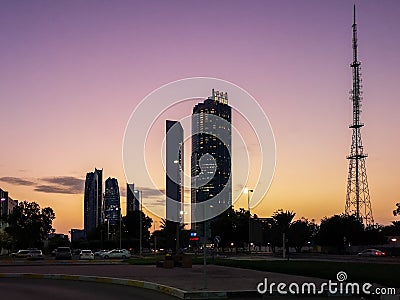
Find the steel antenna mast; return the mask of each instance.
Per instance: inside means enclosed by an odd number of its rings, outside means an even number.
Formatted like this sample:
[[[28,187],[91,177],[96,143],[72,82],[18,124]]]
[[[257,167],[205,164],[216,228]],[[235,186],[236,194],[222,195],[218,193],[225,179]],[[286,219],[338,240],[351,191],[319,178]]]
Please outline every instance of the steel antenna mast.
[[[358,60],[358,52],[357,30],[355,5],[354,4],[353,23],[352,27],[353,35],[352,41],[353,49],[353,60],[351,64],[352,72],[352,80],[353,78],[350,100],[352,101],[353,117],[353,123],[348,127],[352,129],[352,140],[350,154],[347,158],[349,161],[349,169],[347,187],[346,203],[345,212],[348,215],[354,215],[367,226],[372,225],[374,222],[372,212],[369,190],[365,162],[368,155],[364,151],[361,136],[361,129],[364,125],[360,120],[362,96],[361,85],[361,81],[360,63]]]

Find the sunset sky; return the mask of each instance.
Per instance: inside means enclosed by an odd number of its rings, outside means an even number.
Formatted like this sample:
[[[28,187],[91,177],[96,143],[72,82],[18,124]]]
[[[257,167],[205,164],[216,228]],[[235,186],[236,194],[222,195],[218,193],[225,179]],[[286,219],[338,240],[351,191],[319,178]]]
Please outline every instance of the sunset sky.
[[[211,0],[195,1],[174,0],[160,1],[89,0],[85,1],[4,1],[0,1],[0,138],[0,188],[7,190],[13,199],[35,201],[42,206],[51,206],[56,214],[54,226],[58,232],[68,233],[70,228],[83,228],[83,186],[86,173],[103,167],[104,179],[116,176],[124,195],[126,184],[122,160],[122,143],[126,126],[132,113],[145,96],[164,84],[184,78],[201,76],[219,78],[234,83],[249,92],[258,102],[268,117],[276,138],[276,164],[275,175],[268,194],[252,212],[265,218],[280,208],[293,210],[299,218],[319,219],[344,211],[346,191],[351,131],[348,127],[352,120],[349,92],[351,88],[352,30],[353,1],[254,1]],[[392,214],[396,202],[400,202],[399,180],[400,118],[399,74],[400,66],[400,1],[356,1],[360,60],[362,69],[364,99],[361,120],[366,124],[362,129],[364,148],[368,154],[367,169],[374,219],[377,223],[388,224],[395,219]],[[141,186],[145,202],[154,200],[151,187]],[[246,206],[246,194],[235,204],[236,208]],[[179,111],[191,114],[192,103]],[[122,205],[125,210],[126,201],[123,196]],[[165,134],[161,125],[159,135]]]

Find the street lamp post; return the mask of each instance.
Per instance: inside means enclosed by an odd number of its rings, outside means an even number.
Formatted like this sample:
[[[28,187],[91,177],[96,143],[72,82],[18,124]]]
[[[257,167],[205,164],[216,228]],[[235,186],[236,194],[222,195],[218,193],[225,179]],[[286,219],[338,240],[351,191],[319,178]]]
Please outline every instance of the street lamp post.
[[[7,201],[6,200],[5,198],[1,198],[0,203],[0,220],[1,224],[0,222],[0,227],[2,227],[3,217],[3,202]]]
[[[155,234],[156,222],[158,221],[154,221],[153,229],[154,245],[154,254],[156,257],[157,253],[157,236]]]
[[[143,224],[142,215],[143,211],[142,200],[143,202],[142,196],[142,192],[140,189],[139,193],[140,205],[140,210],[139,217],[140,221],[139,236],[140,234],[139,243],[139,253],[141,257],[142,255],[142,237],[143,233],[142,230]]]
[[[103,220],[106,222],[107,222],[107,241],[109,241],[109,228],[110,230],[109,223],[109,218],[108,220],[107,218]]]
[[[176,227],[176,250],[175,248],[176,254],[179,254],[180,242],[180,225],[182,224],[182,220],[184,212],[185,211],[180,210],[179,213],[179,222],[177,222]]]
[[[392,243],[393,241],[392,252],[392,256],[394,256],[394,250],[397,240],[397,238],[391,238]]]
[[[247,193],[247,201],[249,214],[248,231],[248,245],[249,255],[251,252],[251,218],[250,201],[250,193],[254,191],[251,189],[245,188],[245,190]]]
[[[122,249],[122,215],[121,208],[117,208],[119,215],[119,249]]]

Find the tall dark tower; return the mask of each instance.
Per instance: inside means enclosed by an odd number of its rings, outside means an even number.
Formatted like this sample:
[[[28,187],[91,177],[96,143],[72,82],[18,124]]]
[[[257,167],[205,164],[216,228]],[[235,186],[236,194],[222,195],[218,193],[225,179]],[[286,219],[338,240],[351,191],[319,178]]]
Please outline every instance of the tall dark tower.
[[[181,221],[177,223],[183,223],[182,216],[183,218],[183,200],[184,196],[183,181],[183,171],[184,167],[183,160],[183,127],[179,121],[166,120],[166,194],[167,198],[175,202],[169,203],[167,201],[166,210],[166,220],[176,222],[180,219]]]
[[[109,178],[105,182],[104,208],[104,216],[108,221],[111,225],[115,225],[119,223],[120,217],[120,195],[118,182],[116,178]]]
[[[173,249],[175,245],[176,254],[179,250],[179,241],[180,240],[179,233],[179,226],[184,223],[183,216],[183,203],[184,197],[183,178],[184,164],[183,127],[179,121],[166,120],[166,198],[166,228],[167,232],[175,232],[166,244],[167,247]]]
[[[196,221],[203,215],[207,220],[207,214],[217,216],[224,211],[232,206],[231,150],[231,108],[228,104],[228,94],[213,90],[210,97],[203,102],[199,103],[193,108],[192,121],[192,144],[191,167],[191,182],[192,222],[191,229],[197,231],[198,235],[203,236],[209,235],[205,230],[210,230],[204,227],[205,223]],[[206,210],[204,202],[214,198],[212,205],[208,205]],[[216,217],[214,217],[208,221],[213,222]]]
[[[361,128],[365,125],[360,121],[361,107],[361,100],[362,102],[360,63],[358,60],[357,45],[357,27],[355,13],[355,4],[354,7],[354,19],[352,27],[353,33],[353,37],[352,41],[353,47],[353,61],[351,64],[353,81],[352,85],[351,96],[353,111],[353,123],[348,127],[352,129],[352,140],[350,154],[347,158],[349,161],[349,168],[347,190],[345,213],[349,215],[354,215],[364,223],[364,225],[371,225],[374,223],[371,206],[367,177],[365,162],[367,155],[364,151],[361,136]]]
[[[84,223],[85,237],[91,231],[101,224],[103,219],[103,204],[102,197],[103,199],[102,190],[102,174],[103,170],[94,169],[94,172],[89,172],[86,176],[84,198]]]

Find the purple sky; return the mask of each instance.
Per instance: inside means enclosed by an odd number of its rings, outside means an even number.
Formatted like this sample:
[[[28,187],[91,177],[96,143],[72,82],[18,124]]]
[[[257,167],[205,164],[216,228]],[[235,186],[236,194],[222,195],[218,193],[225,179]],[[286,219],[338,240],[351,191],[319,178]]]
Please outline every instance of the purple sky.
[[[0,181],[0,187],[8,190],[13,198],[30,200],[54,207],[57,217],[55,225],[58,231],[67,232],[70,227],[82,227],[82,194],[74,189],[64,194],[35,191],[38,185],[47,185],[49,177],[76,177],[81,179],[95,167],[104,169],[105,176],[117,177],[122,188],[125,181],[121,162],[122,140],[126,124],[135,106],[151,91],[168,82],[192,76],[210,76],[230,81],[249,91],[259,102],[268,116],[275,134],[277,146],[277,162],[276,175],[268,197],[253,211],[262,216],[268,216],[277,208],[293,209],[299,216],[318,219],[343,211],[348,167],[346,159],[350,145],[351,104],[347,97],[351,86],[351,30],[353,1],[75,1],[4,1],[0,1],[0,76],[1,130],[0,177],[19,177],[34,183],[22,185],[11,178]],[[359,57],[362,63],[364,100],[362,119],[366,125],[362,131],[365,150],[369,155],[367,166],[374,216],[379,223],[388,223],[395,218],[391,214],[395,203],[400,201],[398,189],[400,106],[398,87],[400,64],[400,17],[400,1],[356,1],[359,36]],[[67,184],[77,185],[72,179]]]

